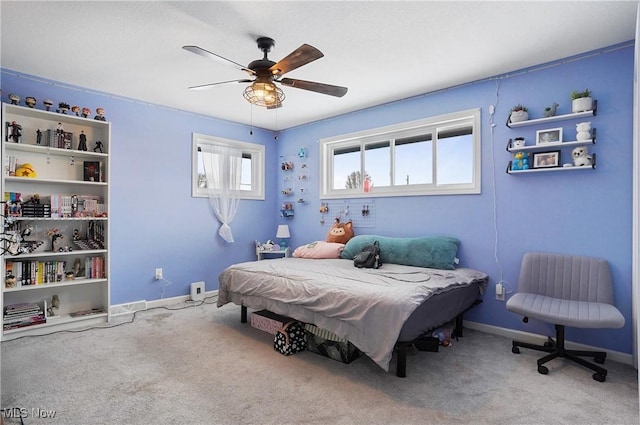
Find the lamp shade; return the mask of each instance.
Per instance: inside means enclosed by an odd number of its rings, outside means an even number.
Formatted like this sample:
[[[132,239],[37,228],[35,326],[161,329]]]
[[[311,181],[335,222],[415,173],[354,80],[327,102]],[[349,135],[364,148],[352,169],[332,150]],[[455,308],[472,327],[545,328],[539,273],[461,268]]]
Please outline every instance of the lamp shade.
[[[285,97],[284,92],[271,81],[270,79],[258,78],[251,85],[247,86],[243,93],[243,95],[247,101],[258,106],[262,106],[271,109],[281,107]]]
[[[290,233],[288,225],[279,225],[277,230],[276,237],[277,238],[290,238]]]

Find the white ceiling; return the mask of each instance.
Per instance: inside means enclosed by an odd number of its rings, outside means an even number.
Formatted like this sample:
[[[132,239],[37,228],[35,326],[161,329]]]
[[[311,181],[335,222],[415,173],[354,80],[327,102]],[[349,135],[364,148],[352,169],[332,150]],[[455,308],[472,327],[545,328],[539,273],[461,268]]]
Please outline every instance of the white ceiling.
[[[486,1],[295,1],[121,2],[5,1],[1,0],[1,67],[8,69],[141,101],[275,130],[279,130],[432,91],[501,74],[634,39],[637,1],[518,1],[508,2]],[[245,84],[229,84],[202,91],[189,91],[186,87],[214,82],[247,78],[245,72],[182,50],[182,45],[197,45],[242,65],[263,57],[254,41],[257,36],[269,36],[277,41],[268,58],[277,62],[305,42],[323,51],[325,57],[288,73],[287,77],[349,87],[345,97],[338,98],[283,86],[286,96],[283,107],[275,111],[252,106],[241,96]]]

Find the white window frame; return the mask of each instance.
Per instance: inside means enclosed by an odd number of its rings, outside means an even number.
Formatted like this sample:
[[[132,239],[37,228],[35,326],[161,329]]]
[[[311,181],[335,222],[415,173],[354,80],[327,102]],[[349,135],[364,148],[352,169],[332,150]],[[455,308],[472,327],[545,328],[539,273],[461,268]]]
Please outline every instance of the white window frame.
[[[265,149],[264,145],[238,141],[224,138],[195,133],[192,134],[192,197],[208,197],[214,189],[202,188],[198,187],[198,152],[199,146],[204,145],[228,146],[241,149],[244,155],[251,155],[252,180],[251,183],[252,190],[238,190],[240,199],[265,200]]]
[[[440,195],[481,194],[481,131],[480,108],[467,110],[393,125],[349,134],[320,139],[320,177],[321,181],[320,198],[325,199],[380,197]],[[365,145],[373,142],[392,141],[391,150],[391,176],[395,176],[394,153],[394,143],[395,139],[421,135],[432,131],[433,137],[433,183],[428,184],[398,185],[379,187],[374,186],[370,192],[365,192],[360,188],[346,189],[334,189],[334,181],[333,159],[335,150],[350,147],[360,147],[361,156],[360,165],[360,172],[364,177],[366,167],[363,153]],[[473,163],[472,178],[471,183],[459,184],[439,184],[436,180],[437,172],[436,168],[437,160],[437,132],[444,129],[460,126],[466,124],[472,124]]]

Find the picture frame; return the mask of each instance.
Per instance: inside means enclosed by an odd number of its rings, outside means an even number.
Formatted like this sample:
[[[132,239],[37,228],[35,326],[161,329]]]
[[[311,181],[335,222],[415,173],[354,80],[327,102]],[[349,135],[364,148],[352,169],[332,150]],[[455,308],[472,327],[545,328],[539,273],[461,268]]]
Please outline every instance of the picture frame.
[[[549,168],[560,167],[560,150],[555,150],[553,151],[537,152],[533,154],[533,168]]]
[[[544,145],[552,143],[561,143],[563,139],[562,140],[562,136],[563,128],[553,128],[551,129],[538,130],[536,133],[536,145]]]

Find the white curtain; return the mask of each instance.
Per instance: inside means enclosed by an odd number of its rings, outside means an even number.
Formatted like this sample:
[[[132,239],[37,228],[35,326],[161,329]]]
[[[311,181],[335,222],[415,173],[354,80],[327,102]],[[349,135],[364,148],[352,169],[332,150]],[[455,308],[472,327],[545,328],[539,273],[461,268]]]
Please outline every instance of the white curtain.
[[[201,145],[202,158],[207,181],[207,188],[209,188],[209,200],[215,214],[221,225],[217,233],[227,242],[233,243],[234,241],[230,225],[237,212],[239,204],[239,194],[242,170],[242,150],[226,146],[212,145]]]

